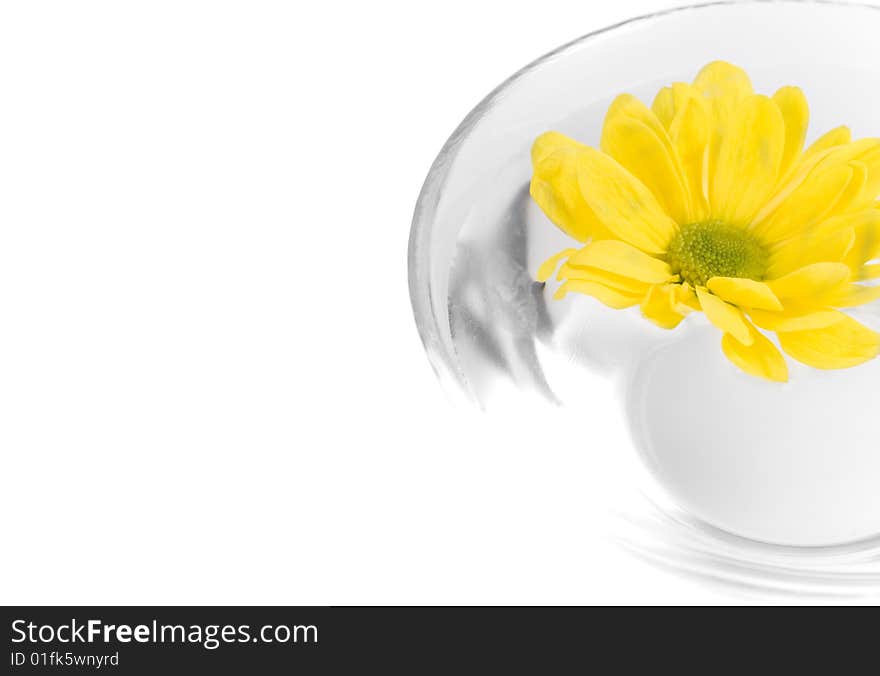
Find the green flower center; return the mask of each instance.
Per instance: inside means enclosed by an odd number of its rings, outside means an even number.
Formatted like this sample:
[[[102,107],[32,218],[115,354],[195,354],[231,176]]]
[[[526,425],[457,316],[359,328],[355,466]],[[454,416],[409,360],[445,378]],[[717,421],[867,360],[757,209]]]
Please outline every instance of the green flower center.
[[[753,235],[743,228],[715,220],[682,225],[670,244],[667,253],[667,260],[674,273],[693,286],[704,286],[713,277],[734,277],[761,280],[766,272],[768,260],[768,254],[765,248]]]

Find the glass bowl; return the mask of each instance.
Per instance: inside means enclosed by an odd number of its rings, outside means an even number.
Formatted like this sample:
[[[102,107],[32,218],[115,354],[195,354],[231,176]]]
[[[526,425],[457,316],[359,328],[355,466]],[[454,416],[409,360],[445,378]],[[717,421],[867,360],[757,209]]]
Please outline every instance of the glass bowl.
[[[459,125],[433,164],[417,203],[410,239],[409,280],[415,318],[430,361],[449,391],[463,401],[511,415],[534,415],[547,404],[564,408],[585,431],[579,438],[547,426],[548,443],[581,443],[586,451],[598,444],[622,443],[635,450],[666,497],[699,523],[754,541],[794,547],[825,547],[865,541],[880,533],[880,445],[873,418],[879,399],[880,359],[843,371],[820,371],[790,363],[791,381],[782,385],[748,377],[729,365],[719,349],[720,334],[700,315],[691,316],[674,331],[660,330],[639,317],[638,309],[616,312],[583,295],[571,294],[560,302],[534,276],[542,260],[573,243],[549,221],[529,196],[530,146],[540,133],[554,129],[596,147],[605,111],[616,95],[627,91],[649,104],[656,90],[674,81],[691,81],[702,65],[721,58],[747,70],[757,92],[768,93],[787,83],[802,87],[811,106],[809,142],[835,125],[848,124],[856,137],[880,136],[880,53],[876,48],[880,13],[871,7],[802,2],[748,2],[690,7],[636,19],[579,39],[528,65],[489,94]],[[858,309],[859,320],[880,329],[877,303]],[[609,398],[621,409],[620,417],[605,415]],[[613,427],[627,426],[624,437]]]

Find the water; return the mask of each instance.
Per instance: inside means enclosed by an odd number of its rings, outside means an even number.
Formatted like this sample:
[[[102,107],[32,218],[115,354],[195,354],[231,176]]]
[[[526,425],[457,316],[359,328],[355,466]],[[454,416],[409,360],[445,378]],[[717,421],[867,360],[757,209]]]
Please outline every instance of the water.
[[[548,443],[580,444],[585,453],[607,453],[607,463],[634,461],[630,489],[621,485],[618,503],[609,505],[611,537],[636,555],[660,565],[748,593],[872,598],[880,588],[880,504],[875,487],[880,479],[880,446],[872,416],[880,383],[880,360],[846,371],[821,372],[789,362],[792,380],[784,385],[762,382],[739,372],[721,355],[719,333],[700,315],[693,315],[674,331],[661,330],[641,318],[638,309],[614,311],[587,297],[572,293],[562,301],[551,301],[552,288],[534,282],[534,271],[546,257],[574,244],[548,221],[528,196],[530,141],[550,128],[595,145],[607,105],[622,90],[649,101],[659,87],[673,80],[690,80],[698,67],[716,57],[746,66],[758,91],[771,92],[785,83],[803,86],[811,105],[811,138],[843,122],[857,135],[879,135],[880,88],[874,87],[872,24],[880,24],[879,13],[863,9],[764,3],[699,9],[647,20],[570,49],[530,69],[498,92],[464,123],[440,157],[425,188],[415,220],[432,224],[427,238],[414,237],[412,279],[417,314],[429,309],[437,328],[422,333],[438,372],[480,407],[502,415],[530,416],[536,426],[544,424],[543,408],[563,409],[572,418],[564,433],[548,424]],[[848,35],[820,53],[805,47],[818,36]],[[878,304],[860,311],[859,319],[880,329]],[[755,34],[748,46],[732,38],[738,24]],[[630,59],[635,44],[647,59]],[[772,27],[788,25],[786,37]],[[428,301],[418,299],[424,285]]]

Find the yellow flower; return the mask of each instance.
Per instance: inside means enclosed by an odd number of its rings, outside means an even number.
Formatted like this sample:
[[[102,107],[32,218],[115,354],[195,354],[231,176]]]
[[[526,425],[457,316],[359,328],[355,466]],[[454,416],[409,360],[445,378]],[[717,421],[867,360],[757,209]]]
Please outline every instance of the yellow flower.
[[[761,330],[776,334],[780,348],[797,361],[819,369],[847,368],[865,362],[880,353],[880,336],[839,310],[880,299],[880,287],[863,282],[880,278],[880,230],[880,138],[852,140],[848,127],[835,128],[804,149],[809,114],[805,96],[798,87],[783,87],[770,97],[754,93],[747,73],[729,63],[715,62],[704,67],[692,84],[676,83],[659,91],[650,109],[633,96],[622,94],[609,107],[601,134],[601,152],[553,131],[543,134],[533,143],[531,195],[553,223],[584,246],[559,252],[540,267],[538,279],[546,282],[559,264],[557,299],[572,291],[587,294],[616,309],[639,305],[644,316],[662,328],[673,329],[691,312],[700,311],[723,332],[721,346],[725,355],[746,373],[776,381],[788,380],[788,366],[774,343]]]

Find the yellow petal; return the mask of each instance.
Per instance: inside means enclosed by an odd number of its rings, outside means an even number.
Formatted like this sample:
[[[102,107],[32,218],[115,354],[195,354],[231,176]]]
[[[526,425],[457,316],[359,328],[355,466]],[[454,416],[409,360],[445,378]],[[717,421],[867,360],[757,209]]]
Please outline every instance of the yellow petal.
[[[562,284],[554,295],[554,299],[563,299],[568,292],[576,292],[594,297],[605,305],[615,309],[622,309],[637,305],[641,302],[643,295],[629,294],[612,289],[600,283],[578,280],[569,280]]]
[[[636,120],[642,123],[655,133],[667,149],[671,147],[665,134],[666,129],[662,122],[652,110],[647,107],[636,97],[629,94],[623,94],[616,97],[606,112],[605,125],[624,119]]]
[[[810,173],[820,174],[823,172],[830,171],[838,167],[850,165],[855,162],[865,165],[870,164],[873,168],[878,159],[874,156],[880,149],[880,138],[863,138],[849,143],[831,148],[818,154],[814,157],[806,160],[806,164],[813,163],[813,168]]]
[[[785,145],[780,169],[780,173],[784,174],[791,168],[801,152],[805,140],[809,119],[809,110],[806,98],[799,87],[783,87],[773,95],[773,99],[779,108],[784,120],[785,128]]]
[[[836,237],[839,243],[835,250],[839,251],[839,244],[842,237],[847,236],[851,238],[851,244],[838,260],[848,265],[853,272],[854,278],[861,278],[861,269],[864,264],[880,256],[880,210],[872,207],[858,212],[839,215],[825,220],[815,226],[816,234],[816,241],[826,240],[833,247]],[[778,257],[785,258],[784,250],[791,248],[789,244],[795,244],[796,240],[779,247],[779,253],[774,252],[771,258],[771,268]],[[823,260],[833,260],[826,256]]]
[[[538,136],[533,143],[531,149],[531,159],[533,165],[538,165],[544,160],[558,151],[563,150],[576,150],[584,146],[582,144],[561,133],[553,131],[549,131]]]
[[[864,157],[880,147],[880,139],[868,137],[830,148],[820,161],[816,166],[819,170],[830,168],[836,165],[846,164],[854,160],[858,160]]]
[[[739,309],[727,303],[719,297],[713,295],[701,287],[697,287],[696,292],[703,310],[710,322],[726,333],[733,335],[738,341],[746,345],[751,345],[753,339],[748,323]]]
[[[668,263],[653,257],[620,240],[599,240],[591,243],[581,249],[569,259],[569,265],[583,267],[593,267],[644,282],[654,284],[666,282],[675,278]]]
[[[817,302],[840,290],[850,277],[850,270],[844,263],[821,262],[805,266],[782,277],[766,282],[774,294],[786,305],[786,300],[793,300],[803,302]]]
[[[869,173],[869,169],[867,165],[860,160],[855,160],[847,163],[852,173],[846,186],[832,206],[830,214],[838,214],[859,209],[868,206],[864,199]]]
[[[564,232],[576,240],[586,241],[592,237],[600,237],[608,234],[582,196],[577,179],[577,156],[585,146],[555,132],[549,132],[540,136],[533,145],[532,156],[534,169],[530,187],[531,196],[551,221]]]
[[[845,260],[848,265],[854,270],[859,270],[865,263],[880,257],[880,210],[874,209],[869,209],[857,215],[853,215],[848,219],[855,233],[855,241]]]
[[[877,198],[880,191],[880,147],[874,147],[861,154],[857,159],[858,163],[864,166],[865,170],[865,180],[861,191],[845,208],[852,209],[869,206],[871,202]],[[838,209],[842,208],[838,205]]]
[[[844,262],[856,242],[856,235],[853,228],[845,228],[831,233],[821,234],[809,233],[801,237],[795,237],[777,248],[771,255],[767,273],[767,278],[776,278],[781,277],[796,269],[818,262]]]
[[[875,148],[880,147],[877,139],[861,139],[854,142],[829,147],[812,153],[812,147],[807,150],[773,195],[751,221],[758,230],[764,221],[775,215],[776,210],[790,204],[795,189],[799,191],[800,199],[809,198],[811,191],[816,192],[819,185],[824,192],[820,202],[817,195],[812,198],[819,206],[819,212],[825,218],[841,207],[838,203],[843,189],[854,175],[843,170],[854,161],[858,162]],[[833,178],[824,175],[828,172],[834,172]],[[805,182],[811,183],[810,187],[803,187]],[[812,221],[817,221],[814,213]],[[828,184],[834,185],[833,191]]]
[[[666,130],[654,114],[635,97],[628,95],[620,95],[608,110],[601,137],[601,148],[650,190],[667,213],[678,222],[684,222],[689,216],[687,191],[679,164]]]
[[[563,280],[573,280],[599,283],[613,290],[628,294],[643,296],[647,292],[650,285],[644,282],[596,268],[586,268],[574,267],[569,264],[564,264],[559,272],[558,279]]]
[[[829,299],[828,304],[834,307],[841,308],[855,307],[873,302],[880,298],[880,286],[870,286],[859,284],[850,284],[842,291],[837,295]]]
[[[846,193],[840,197],[834,205],[831,213],[840,213],[869,207],[880,186],[880,138],[863,138],[829,150],[817,161],[811,173],[821,173],[846,165],[856,169],[856,174]]]
[[[749,344],[744,344],[728,333],[723,336],[721,345],[724,353],[728,359],[746,373],[769,380],[779,382],[786,382],[788,378],[788,369],[783,356],[771,341],[755,329],[750,327],[751,340]]]
[[[779,206],[770,217],[762,221],[756,221],[752,229],[756,235],[769,242],[783,242],[796,234],[809,231],[814,225],[827,217],[853,178],[853,169],[847,165],[835,167],[829,171],[811,173]]]
[[[871,207],[854,212],[836,215],[823,220],[815,226],[814,230],[819,235],[824,235],[847,229],[854,230],[863,235],[870,237],[880,223],[880,209]]]
[[[742,69],[720,60],[709,64],[702,69],[694,81],[694,86],[706,100],[710,111],[712,131],[710,135],[707,162],[707,171],[710,179],[715,174],[722,140],[727,134],[731,116],[741,101],[754,92],[747,74]]]
[[[781,345],[784,351],[795,359],[812,367],[822,369],[836,369],[852,367],[874,358],[880,351],[880,335],[851,318],[844,315],[842,320],[824,328],[803,331],[787,332],[778,334]]]
[[[664,126],[668,129],[675,114],[675,109],[673,91],[671,87],[664,87],[659,90],[654,99],[651,109]]]
[[[759,225],[773,215],[780,206],[784,204],[794,191],[800,187],[803,183],[825,159],[836,152],[837,148],[830,148],[808,157],[804,153],[787,174],[781,177],[772,195],[765,204],[752,219],[752,226]]]
[[[880,279],[880,264],[873,264],[871,265],[867,265],[862,268],[861,271],[860,279],[865,280],[869,280]]]
[[[781,310],[783,306],[774,294],[768,285],[762,282],[744,278],[722,277],[715,277],[708,280],[707,287],[711,292],[729,303],[743,307],[770,310]]]
[[[805,150],[802,159],[805,160],[834,147],[844,145],[851,141],[851,133],[849,128],[845,126],[841,126],[831,130],[820,137]]]
[[[782,115],[777,105],[766,96],[754,95],[743,100],[730,118],[729,130],[721,142],[715,174],[710,180],[709,200],[712,213],[723,220],[737,224],[747,224],[771,195],[778,177],[785,144],[785,126]]]
[[[552,276],[560,260],[568,257],[577,252],[577,249],[568,248],[552,256],[542,263],[536,274],[536,280],[539,282],[545,282]]]
[[[588,147],[578,157],[578,182],[585,201],[608,230],[621,239],[648,253],[655,254],[664,253],[677,228],[676,224],[664,211],[650,190],[612,158],[601,152]]]
[[[669,134],[672,145],[679,160],[687,188],[690,210],[687,222],[698,222],[708,217],[708,204],[706,196],[706,168],[707,154],[710,131],[710,118],[707,106],[696,90],[688,85],[675,83],[672,94],[677,102],[674,115],[669,126]]]
[[[675,328],[685,316],[677,308],[677,303],[675,285],[669,284],[651,286],[641,304],[641,308],[643,315],[661,328],[670,329]]]
[[[752,93],[752,87],[748,76],[744,70],[732,64],[722,61],[714,61],[705,66],[698,74],[694,81],[694,87],[715,105],[720,105],[730,108],[734,107],[741,100]]]
[[[702,310],[699,300],[696,294],[695,289],[686,282],[682,284],[674,285],[675,299],[675,309],[680,313],[684,315],[694,312],[698,312]]]
[[[709,215],[706,190],[708,150],[712,121],[709,105],[699,90],[688,84],[677,82],[670,87],[666,87],[660,90],[654,100],[652,110],[656,117],[667,130],[673,150],[673,159],[677,157],[677,161],[686,190],[688,199],[688,212],[686,218],[676,217],[681,222],[694,222],[706,219]]]
[[[843,316],[839,311],[828,309],[824,309],[803,314],[799,314],[791,311],[773,312],[758,310],[749,310],[749,316],[756,325],[764,329],[776,332],[801,331],[812,329],[825,328],[841,320]]]

